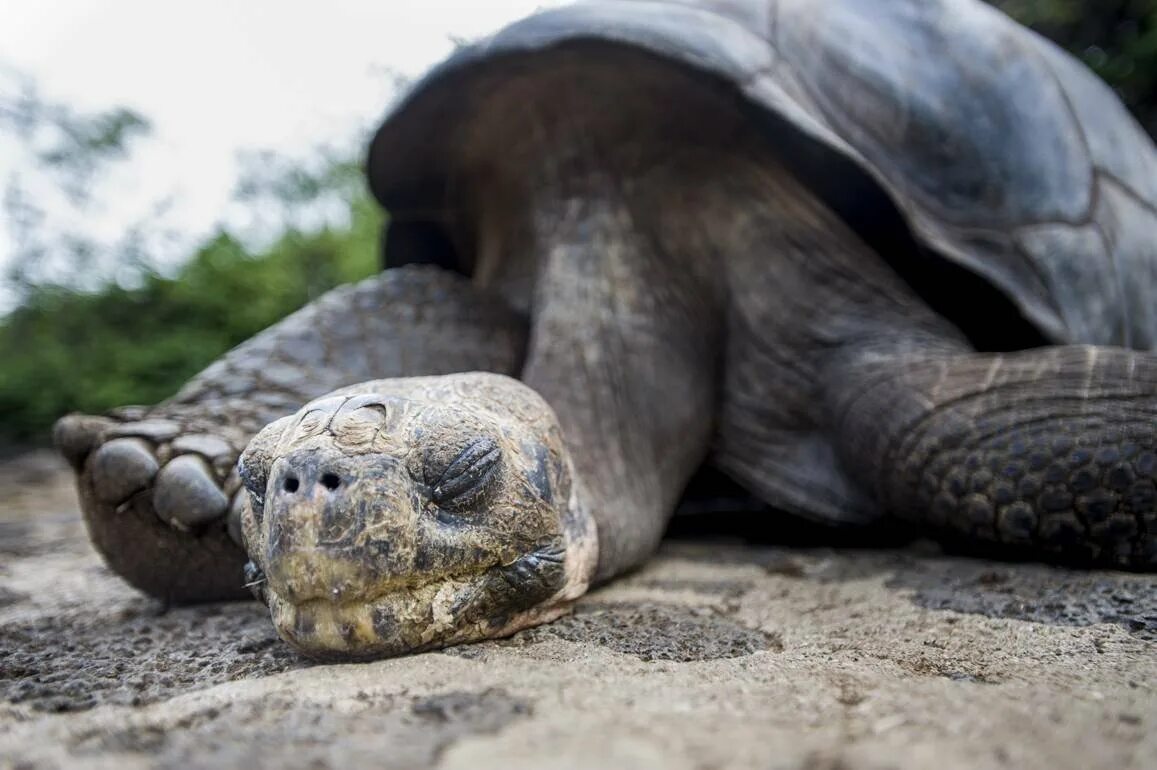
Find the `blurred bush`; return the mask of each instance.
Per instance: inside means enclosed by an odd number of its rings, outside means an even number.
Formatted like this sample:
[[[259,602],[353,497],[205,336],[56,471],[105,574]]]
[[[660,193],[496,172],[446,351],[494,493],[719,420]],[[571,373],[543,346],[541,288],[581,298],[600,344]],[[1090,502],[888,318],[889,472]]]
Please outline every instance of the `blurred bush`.
[[[0,444],[44,443],[56,418],[70,411],[101,412],[124,404],[151,404],[174,393],[182,383],[227,350],[337,285],[366,277],[378,268],[378,237],[384,217],[369,197],[356,158],[360,151],[315,150],[305,161],[262,151],[243,154],[236,196],[250,216],[245,232],[218,231],[180,260],[178,269],[160,270],[157,251],[167,238],[161,203],[110,242],[99,241],[84,230],[84,221],[99,210],[107,193],[101,186],[150,131],[147,119],[122,108],[86,113],[46,100],[24,74],[0,67],[0,133],[21,163],[3,175],[3,231],[11,247],[2,287],[18,304],[0,323]]]
[[[24,444],[45,442],[54,419],[70,411],[100,412],[123,404],[151,404],[172,394],[186,380],[224,352],[336,285],[365,277],[376,269],[381,215],[366,198],[353,202],[349,227],[286,232],[266,250],[250,254],[237,238],[222,232],[201,247],[172,279],[148,274],[138,288],[111,285],[98,292],[81,293],[48,285],[34,288],[0,326],[0,442]]]

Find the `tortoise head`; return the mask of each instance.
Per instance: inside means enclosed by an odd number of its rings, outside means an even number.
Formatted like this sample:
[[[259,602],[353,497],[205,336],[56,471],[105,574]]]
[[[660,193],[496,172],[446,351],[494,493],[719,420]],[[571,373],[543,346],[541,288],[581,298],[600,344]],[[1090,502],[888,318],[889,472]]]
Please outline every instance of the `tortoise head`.
[[[553,412],[535,393],[517,381],[496,375],[471,374],[383,381],[355,387],[315,401],[263,430],[244,452],[238,469],[250,496],[242,518],[251,582],[269,607],[279,635],[302,652],[315,657],[354,658],[386,656],[502,635],[557,615],[583,590],[593,569],[595,540],[589,517],[578,506],[568,461]]]

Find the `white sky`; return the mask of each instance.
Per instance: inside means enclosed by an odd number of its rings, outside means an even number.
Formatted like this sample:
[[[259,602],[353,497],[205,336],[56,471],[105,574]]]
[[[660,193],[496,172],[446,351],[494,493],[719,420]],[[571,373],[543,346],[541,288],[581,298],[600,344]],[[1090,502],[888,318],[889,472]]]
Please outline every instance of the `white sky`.
[[[153,122],[153,138],[139,145],[136,162],[114,181],[115,191],[102,197],[104,211],[92,223],[93,231],[110,237],[164,196],[176,196],[169,221],[190,236],[206,231],[229,214],[229,199],[236,177],[236,152],[245,149],[304,151],[320,142],[341,140],[370,125],[390,103],[394,76],[416,76],[449,53],[455,40],[479,37],[553,0],[328,0],[324,2],[297,0],[0,0],[0,62],[33,77],[45,98],[89,111],[124,105],[143,114]],[[0,165],[19,160],[0,146]],[[0,264],[9,248],[0,235]]]

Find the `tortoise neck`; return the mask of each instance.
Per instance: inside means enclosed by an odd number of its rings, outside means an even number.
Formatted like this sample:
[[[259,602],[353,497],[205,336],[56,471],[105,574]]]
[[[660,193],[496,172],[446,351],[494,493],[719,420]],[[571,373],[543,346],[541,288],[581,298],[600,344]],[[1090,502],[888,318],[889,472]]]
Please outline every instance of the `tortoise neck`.
[[[638,221],[630,196],[609,181],[601,187],[593,184],[540,202],[534,211],[533,226],[537,271],[533,300],[532,331],[523,379],[552,405],[563,429],[565,442],[599,532],[599,580],[642,562],[655,548],[683,488],[707,451],[713,424],[721,313],[720,280],[683,257],[658,250],[647,224]]]

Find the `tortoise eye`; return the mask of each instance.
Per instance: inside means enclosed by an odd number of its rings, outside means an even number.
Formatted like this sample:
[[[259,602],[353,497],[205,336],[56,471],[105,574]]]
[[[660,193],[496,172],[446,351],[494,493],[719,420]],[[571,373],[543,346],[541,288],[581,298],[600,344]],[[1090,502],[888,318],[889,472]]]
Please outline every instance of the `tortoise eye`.
[[[497,443],[491,438],[482,437],[474,440],[463,449],[431,484],[431,497],[434,503],[447,510],[460,511],[476,506],[493,486],[502,462],[502,452]]]

